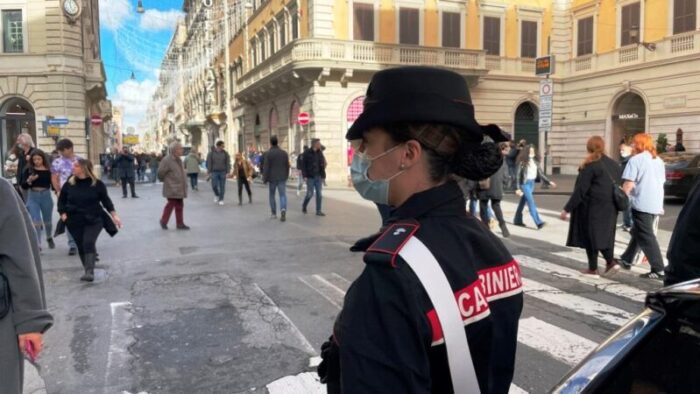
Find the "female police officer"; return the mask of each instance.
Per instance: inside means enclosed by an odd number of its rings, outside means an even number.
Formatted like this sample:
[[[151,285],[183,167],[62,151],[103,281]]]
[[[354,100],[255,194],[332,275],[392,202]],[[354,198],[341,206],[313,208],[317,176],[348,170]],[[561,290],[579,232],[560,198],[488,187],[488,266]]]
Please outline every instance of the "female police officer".
[[[487,178],[501,167],[502,159],[495,143],[483,143],[485,133],[496,143],[508,139],[497,126],[481,126],[474,120],[474,110],[464,77],[450,71],[423,67],[404,67],[377,72],[368,87],[363,112],[345,136],[357,146],[351,169],[354,186],[364,198],[394,207],[388,226],[377,234],[358,243],[353,250],[364,250],[365,269],[347,292],[343,309],[337,318],[331,339],[322,348],[323,361],[318,370],[330,393],[507,393],[512,379],[517,339],[517,326],[523,303],[520,269],[502,243],[476,219],[466,213],[464,196],[452,178],[457,176],[475,180]],[[476,372],[471,387],[453,385],[453,377],[459,377],[460,371],[451,371],[453,344],[443,329],[447,327],[432,295],[426,291],[426,280],[415,271],[429,261],[434,261],[447,279],[444,283],[451,302],[464,349],[455,349],[467,355],[469,363],[462,373]],[[415,237],[430,251],[418,259],[403,249]]]

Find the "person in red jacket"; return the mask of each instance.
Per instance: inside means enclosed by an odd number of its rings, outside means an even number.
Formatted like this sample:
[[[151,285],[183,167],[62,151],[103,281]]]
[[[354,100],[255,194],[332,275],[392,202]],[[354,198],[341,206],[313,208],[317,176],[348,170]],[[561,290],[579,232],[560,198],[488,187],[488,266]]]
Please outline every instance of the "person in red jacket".
[[[520,268],[503,244],[477,219],[465,212],[465,198],[454,176],[475,180],[487,178],[501,167],[503,159],[496,143],[509,139],[496,125],[480,126],[474,118],[474,109],[464,77],[446,70],[422,67],[388,69],[375,74],[368,88],[364,111],[345,136],[356,145],[351,171],[354,187],[366,199],[393,207],[388,223],[379,233],[359,241],[351,250],[364,251],[365,269],[349,288],[329,341],[322,346],[322,362],[318,372],[330,393],[507,393],[513,377],[518,324],[523,305],[523,294]],[[457,324],[446,325],[424,284],[426,278],[413,270],[410,260],[420,265],[431,261],[425,255],[409,257],[406,245],[415,245],[417,240],[425,246],[446,278],[448,303],[454,306],[448,316]],[[454,374],[448,361],[448,349],[454,350],[454,332],[465,346],[457,350],[471,356],[474,379],[458,382],[458,390],[453,385]],[[492,141],[484,141],[486,134]]]

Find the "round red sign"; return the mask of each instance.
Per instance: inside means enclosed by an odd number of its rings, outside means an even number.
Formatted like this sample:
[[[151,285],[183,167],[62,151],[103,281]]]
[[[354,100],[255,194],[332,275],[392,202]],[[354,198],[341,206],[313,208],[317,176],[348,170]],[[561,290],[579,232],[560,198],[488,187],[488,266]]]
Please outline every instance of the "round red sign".
[[[310,123],[310,114],[307,112],[300,112],[298,116],[298,123],[303,126],[304,125],[306,125]]]
[[[92,115],[91,118],[91,124],[94,125],[101,125],[103,121],[101,116],[99,115]]]

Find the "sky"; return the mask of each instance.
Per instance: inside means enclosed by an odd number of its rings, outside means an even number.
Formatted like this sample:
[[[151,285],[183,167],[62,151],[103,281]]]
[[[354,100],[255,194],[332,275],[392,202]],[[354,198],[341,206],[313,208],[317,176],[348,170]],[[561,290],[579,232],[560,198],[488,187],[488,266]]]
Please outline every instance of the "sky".
[[[159,67],[172,36],[178,18],[182,16],[182,0],[142,0],[146,12],[142,14],[136,12],[137,0],[100,0],[100,21],[102,58],[107,76],[107,84],[108,97],[114,106],[122,107],[124,111],[124,119],[123,128],[134,127],[139,131],[139,123],[145,117],[149,102],[158,85]],[[135,78],[131,80],[132,72]]]

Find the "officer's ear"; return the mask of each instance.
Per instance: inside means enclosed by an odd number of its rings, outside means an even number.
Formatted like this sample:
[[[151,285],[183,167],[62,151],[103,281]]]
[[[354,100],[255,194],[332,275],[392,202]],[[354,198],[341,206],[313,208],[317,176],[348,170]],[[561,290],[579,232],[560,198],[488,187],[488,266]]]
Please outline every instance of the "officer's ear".
[[[405,143],[405,147],[404,156],[401,164],[407,169],[412,167],[422,159],[423,153],[423,148],[419,142],[415,140],[410,140]]]

